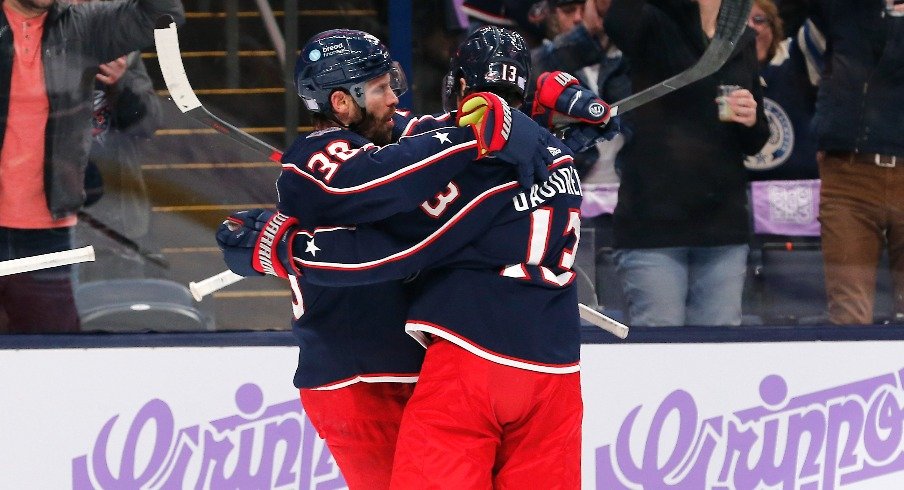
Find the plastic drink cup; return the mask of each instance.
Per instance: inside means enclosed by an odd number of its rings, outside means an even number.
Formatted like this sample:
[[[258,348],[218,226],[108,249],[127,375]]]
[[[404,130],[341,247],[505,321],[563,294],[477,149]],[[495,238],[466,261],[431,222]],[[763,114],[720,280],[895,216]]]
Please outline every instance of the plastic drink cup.
[[[718,85],[718,95],[717,99],[719,121],[729,122],[734,114],[734,112],[726,101],[726,97],[735,91],[740,89],[741,87],[737,85]]]

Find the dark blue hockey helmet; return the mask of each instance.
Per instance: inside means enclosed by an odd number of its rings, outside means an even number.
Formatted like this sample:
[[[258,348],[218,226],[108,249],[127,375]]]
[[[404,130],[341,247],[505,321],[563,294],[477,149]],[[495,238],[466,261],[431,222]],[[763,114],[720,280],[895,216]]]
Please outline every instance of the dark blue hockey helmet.
[[[454,110],[461,87],[459,79],[464,79],[466,88],[470,91],[491,91],[509,100],[510,103],[523,101],[530,74],[531,60],[529,48],[521,35],[512,30],[496,26],[484,26],[474,31],[459,47],[450,60],[450,69],[444,81],[443,92],[443,102],[446,110]]]
[[[297,60],[295,70],[295,83],[297,92],[308,110],[315,113],[332,114],[330,96],[334,90],[344,90],[350,93],[360,107],[365,108],[365,97],[364,84],[368,81],[390,72],[390,86],[398,97],[407,90],[407,81],[397,62],[392,60],[386,47],[374,36],[362,31],[346,29],[335,29],[322,32],[314,36],[306,43]]]

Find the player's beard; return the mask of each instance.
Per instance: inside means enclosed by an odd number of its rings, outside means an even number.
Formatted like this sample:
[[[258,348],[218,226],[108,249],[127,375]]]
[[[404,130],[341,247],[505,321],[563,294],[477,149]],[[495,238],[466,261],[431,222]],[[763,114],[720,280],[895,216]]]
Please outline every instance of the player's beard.
[[[380,121],[371,113],[365,112],[363,119],[360,122],[350,125],[351,129],[379,146],[383,146],[392,143],[392,127],[384,121]]]

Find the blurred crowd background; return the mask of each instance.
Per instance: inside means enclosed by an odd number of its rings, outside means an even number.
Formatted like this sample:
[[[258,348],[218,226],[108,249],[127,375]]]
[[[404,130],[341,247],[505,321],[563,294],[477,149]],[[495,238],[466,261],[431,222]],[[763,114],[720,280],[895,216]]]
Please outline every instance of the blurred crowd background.
[[[734,325],[881,324],[903,321],[904,270],[904,7],[891,0],[755,0],[738,51],[717,74],[617,119],[609,138],[591,140],[577,156],[584,187],[581,245],[577,265],[581,301],[632,325]],[[275,206],[278,165],[179,112],[167,93],[153,45],[106,63],[113,80],[96,80],[89,161],[84,183],[87,201],[74,220],[73,246],[94,245],[98,260],[61,269],[71,282],[76,308],[75,328],[53,322],[24,332],[210,330],[288,330],[291,312],[289,286],[277,278],[248,278],[196,302],[185,286],[226,270],[212,231],[233,210]],[[558,70],[570,73],[611,104],[690,66],[710,43],[719,0],[421,0],[408,2],[355,0],[183,0],[187,18],[179,33],[183,62],[196,94],[209,111],[279,149],[312,125],[292,87],[293,53],[315,32],[340,27],[364,30],[381,38],[406,69],[411,87],[402,102],[419,114],[442,112],[441,90],[452,50],[475,27],[492,23],[519,31],[533,48],[533,75]],[[719,120],[719,105],[738,89],[756,103],[747,119]],[[4,302],[18,285],[8,276],[0,285]],[[8,317],[0,320],[0,332],[22,333]]]

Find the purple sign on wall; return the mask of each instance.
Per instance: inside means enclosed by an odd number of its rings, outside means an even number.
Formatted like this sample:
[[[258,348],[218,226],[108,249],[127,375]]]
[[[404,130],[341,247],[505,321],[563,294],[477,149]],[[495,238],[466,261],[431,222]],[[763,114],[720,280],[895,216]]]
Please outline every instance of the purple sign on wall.
[[[820,180],[794,180],[792,181],[756,181],[751,183],[751,197],[753,213],[754,231],[759,234],[773,234],[795,236],[820,236],[820,225],[818,221],[820,184]]]
[[[902,387],[903,370],[811,393],[789,397],[787,382],[778,375],[767,376],[760,382],[759,393],[762,405],[702,420],[693,396],[680,388],[669,394],[655,411],[648,428],[636,422],[643,406],[635,407],[622,422],[615,442],[596,449],[596,489],[652,488],[739,489],[776,488],[812,490],[836,488],[904,470],[904,391]],[[677,421],[678,430],[673,444],[663,441],[664,427]],[[632,454],[631,447],[642,447],[642,454]]]
[[[74,490],[101,488],[142,488],[165,489],[198,488],[291,488],[330,490],[347,487],[328,450],[302,411],[299,399],[294,399],[263,408],[263,393],[257,385],[248,383],[238,387],[235,398],[238,413],[205,423],[177,429],[173,412],[167,403],[158,399],[148,401],[138,412],[132,421],[120,423],[118,414],[111,417],[101,429],[91,450],[72,460],[72,486]],[[111,436],[116,431],[127,431],[121,448],[110,446]],[[153,441],[148,451],[148,436]]]

